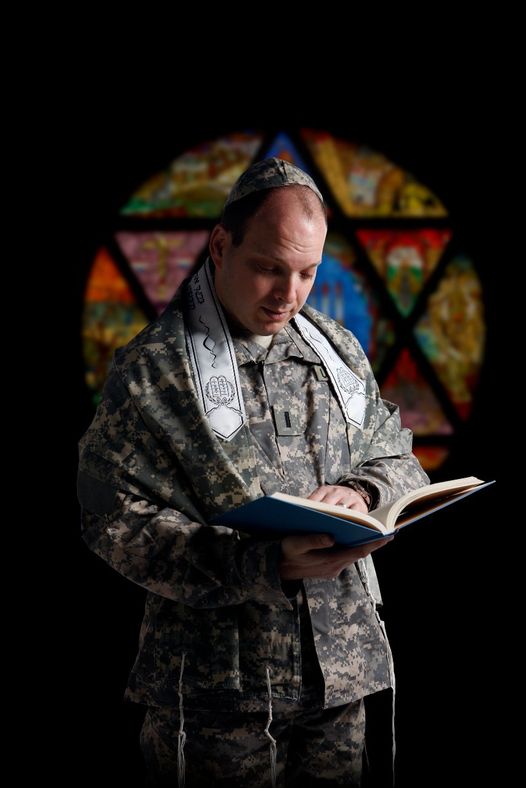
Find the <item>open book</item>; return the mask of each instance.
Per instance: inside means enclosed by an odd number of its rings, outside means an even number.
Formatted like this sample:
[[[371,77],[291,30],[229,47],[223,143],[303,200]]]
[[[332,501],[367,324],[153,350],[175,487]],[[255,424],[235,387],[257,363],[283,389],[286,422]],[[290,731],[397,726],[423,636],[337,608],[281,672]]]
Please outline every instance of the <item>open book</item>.
[[[399,529],[490,485],[494,481],[484,482],[474,476],[430,484],[405,494],[395,501],[368,513],[364,513],[338,505],[329,504],[282,493],[262,497],[216,517],[212,522],[270,538],[296,533],[328,533],[334,536],[336,543],[343,545],[357,545],[383,538],[394,533]]]

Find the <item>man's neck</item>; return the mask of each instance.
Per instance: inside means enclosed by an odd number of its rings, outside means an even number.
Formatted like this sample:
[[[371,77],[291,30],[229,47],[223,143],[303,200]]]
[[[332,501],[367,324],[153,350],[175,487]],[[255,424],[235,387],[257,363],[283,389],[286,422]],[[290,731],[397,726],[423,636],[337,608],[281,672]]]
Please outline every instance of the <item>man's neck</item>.
[[[267,349],[270,347],[275,336],[271,334],[269,335],[258,335],[252,334],[249,338],[259,345]]]
[[[244,342],[251,341],[255,342],[260,346],[268,349],[272,343],[274,335],[261,335],[253,334],[236,320],[223,307],[226,319],[229,327],[230,333],[233,339],[238,339]]]

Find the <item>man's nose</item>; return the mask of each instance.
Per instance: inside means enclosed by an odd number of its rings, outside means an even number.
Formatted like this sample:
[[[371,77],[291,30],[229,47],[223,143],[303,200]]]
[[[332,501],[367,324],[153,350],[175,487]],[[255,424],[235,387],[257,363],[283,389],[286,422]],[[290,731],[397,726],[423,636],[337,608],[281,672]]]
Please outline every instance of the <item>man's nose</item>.
[[[280,280],[277,284],[275,291],[276,294],[279,299],[287,303],[293,303],[295,296],[295,286],[294,281],[292,277],[288,277]]]

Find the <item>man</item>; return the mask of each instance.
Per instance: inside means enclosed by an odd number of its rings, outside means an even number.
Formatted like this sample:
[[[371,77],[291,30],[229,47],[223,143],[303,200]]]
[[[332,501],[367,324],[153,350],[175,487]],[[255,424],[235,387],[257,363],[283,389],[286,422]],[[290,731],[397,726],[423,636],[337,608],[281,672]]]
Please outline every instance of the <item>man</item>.
[[[323,200],[312,178],[291,164],[274,158],[253,164],[238,180],[227,199],[221,220],[210,235],[210,258],[179,291],[163,315],[117,353],[96,418],[82,440],[79,485],[84,537],[88,545],[114,568],[148,590],[139,651],[127,688],[127,698],[148,705],[141,741],[151,785],[186,784],[191,786],[360,785],[364,744],[364,697],[392,685],[391,657],[383,625],[375,608],[380,599],[370,553],[388,540],[352,549],[335,548],[326,534],[263,540],[211,522],[215,516],[264,494],[280,491],[367,511],[429,482],[411,451],[411,434],[400,426],[397,407],[382,401],[368,362],[352,334],[305,304],[321,261],[327,226]]]

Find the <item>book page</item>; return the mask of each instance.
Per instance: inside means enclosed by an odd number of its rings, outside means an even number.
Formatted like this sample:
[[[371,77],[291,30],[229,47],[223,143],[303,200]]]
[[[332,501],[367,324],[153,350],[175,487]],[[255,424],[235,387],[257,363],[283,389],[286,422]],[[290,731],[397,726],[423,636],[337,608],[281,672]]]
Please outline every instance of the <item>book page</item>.
[[[386,530],[384,524],[377,519],[372,513],[365,513],[339,505],[329,504],[283,493],[273,493],[270,497],[278,499],[302,507],[316,510],[345,520],[349,520],[374,529],[382,533]]]
[[[312,509],[366,526],[383,533],[388,533],[410,520],[416,519],[424,514],[442,506],[445,500],[453,500],[455,496],[477,486],[484,484],[483,480],[473,477],[463,478],[434,483],[409,492],[390,504],[376,509],[366,514],[340,505],[329,504],[283,493],[275,493],[270,496],[298,506]],[[403,517],[397,521],[403,512]]]
[[[386,531],[390,531],[403,524],[397,520],[403,512],[403,522],[420,514],[433,511],[445,500],[452,499],[458,494],[475,487],[484,484],[483,480],[473,477],[463,478],[430,484],[407,493],[396,501],[383,507],[377,509],[370,513],[383,525]]]

